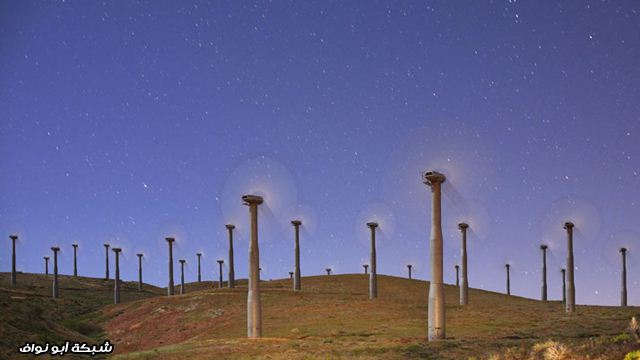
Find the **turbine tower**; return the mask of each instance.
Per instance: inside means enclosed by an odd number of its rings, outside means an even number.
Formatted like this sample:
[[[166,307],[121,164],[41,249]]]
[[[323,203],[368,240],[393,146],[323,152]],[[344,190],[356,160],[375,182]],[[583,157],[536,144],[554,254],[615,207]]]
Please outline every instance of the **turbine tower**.
[[[562,276],[562,301],[565,306],[566,304],[566,269],[562,268],[561,270]]]
[[[243,203],[249,207],[251,228],[250,233],[249,260],[249,275],[248,284],[247,307],[247,336],[250,338],[258,338],[262,337],[262,309],[260,293],[260,272],[259,257],[258,234],[258,206],[264,202],[262,196],[252,195],[244,195],[242,198]]]
[[[217,260],[217,261],[219,265],[219,287],[222,288],[223,286],[223,268],[224,260],[221,259]]]
[[[17,284],[17,280],[16,261],[16,242],[19,236],[15,235],[11,235],[9,236],[12,241],[12,265],[11,280],[11,284],[14,288]]]
[[[228,224],[224,226],[227,228],[228,232],[229,243],[228,262],[229,269],[228,272],[228,288],[235,288],[235,281],[234,260],[233,237],[233,231],[235,228],[235,226],[231,224]]]
[[[458,287],[460,286],[459,277],[459,265],[456,264],[454,267],[455,268],[456,276],[456,286]]]
[[[186,262],[186,260],[184,259],[179,259],[179,262],[181,266],[181,282],[180,291],[180,295],[183,295],[185,292],[184,272],[184,266]]]
[[[111,249],[115,254],[115,271],[114,292],[114,304],[119,304],[120,302],[120,278],[119,259],[119,255],[121,251],[121,248],[115,248],[115,247]]]
[[[75,277],[79,276],[77,274],[77,253],[78,245],[79,244],[76,243],[72,244],[73,250],[73,276]]]
[[[201,259],[202,253],[197,253],[197,278],[198,283],[201,283]]]
[[[567,235],[567,258],[566,271],[566,302],[565,311],[568,313],[575,313],[575,294],[574,271],[573,239],[573,232],[574,224],[571,222],[566,222],[564,225],[564,229],[566,229]]]
[[[510,264],[506,263],[508,264],[505,264],[506,272],[506,285],[507,295],[511,295],[510,286]]]
[[[106,243],[104,244],[105,250],[105,280],[109,280],[109,250],[110,244]]]
[[[142,263],[143,253],[139,253],[137,254],[138,260],[138,290],[141,291],[142,291],[143,286],[142,273]]]
[[[468,295],[467,256],[467,230],[469,225],[465,223],[459,223],[458,227],[461,231],[462,238],[461,241],[461,276],[460,297],[460,305],[468,305]]]
[[[627,304],[627,280],[626,261],[626,257],[627,249],[623,247],[618,251],[620,251],[622,259],[621,285],[621,306],[626,308]]]
[[[441,223],[441,185],[446,181],[446,177],[441,173],[434,171],[430,171],[423,174],[423,182],[430,187],[432,196],[432,219],[430,241],[430,258],[431,278],[429,292],[428,315],[428,340],[432,341],[445,339],[446,335],[445,312],[444,286],[443,277],[443,241]]]
[[[378,223],[374,222],[368,222],[366,225],[370,228],[371,238],[371,243],[370,262],[371,270],[369,278],[369,298],[373,299],[377,298],[377,281],[376,248],[376,238],[375,233]]]
[[[51,247],[52,252],[53,250],[54,269],[53,286],[52,297],[55,299],[59,297],[59,292],[58,271],[58,253],[61,249],[58,247]]]
[[[43,258],[45,261],[45,275],[48,275],[49,273],[48,268],[49,270],[49,265],[48,267],[49,262],[49,258],[48,256],[44,256]]]
[[[301,281],[300,258],[299,229],[302,224],[301,220],[292,220],[291,223],[294,227],[295,242],[294,251],[295,262],[294,265],[294,281],[293,285],[294,291],[301,291]]]
[[[176,239],[172,237],[166,237],[165,239],[168,244],[169,254],[169,260],[168,264],[169,270],[169,280],[167,292],[168,296],[170,296],[174,295],[174,284],[173,263],[173,254],[172,247],[173,243]]]
[[[547,261],[546,252],[548,248],[548,246],[543,244],[543,245],[539,246],[542,251],[542,278],[541,299],[543,301],[547,301],[548,297],[547,296]]]

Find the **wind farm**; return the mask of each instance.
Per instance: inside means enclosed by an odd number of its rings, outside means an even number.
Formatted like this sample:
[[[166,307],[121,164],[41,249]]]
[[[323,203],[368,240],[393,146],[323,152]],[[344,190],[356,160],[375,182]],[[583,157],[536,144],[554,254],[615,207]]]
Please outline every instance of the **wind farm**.
[[[259,205],[270,211],[262,195],[247,194],[240,198],[249,209],[250,235],[248,280],[238,280],[238,287],[224,284],[223,267],[224,259],[218,259],[218,286],[207,286],[201,275],[201,252],[197,253],[197,280],[189,285],[185,281],[185,259],[180,259],[180,279],[179,294],[175,293],[173,261],[175,237],[166,237],[169,271],[165,297],[160,295],[164,290],[142,283],[142,261],[144,254],[138,253],[138,281],[127,284],[121,281],[120,247],[111,247],[115,257],[115,275],[112,285],[108,275],[109,261],[105,263],[106,278],[78,278],[76,244],[73,253],[73,275],[62,277],[67,283],[61,295],[58,268],[58,247],[51,248],[54,253],[54,271],[49,305],[41,299],[47,280],[51,283],[47,267],[44,274],[20,274],[15,270],[17,234],[10,235],[13,265],[9,284],[3,289],[7,311],[15,316],[3,326],[3,332],[23,335],[9,339],[8,345],[0,351],[11,357],[17,346],[24,355],[41,348],[37,345],[18,347],[25,337],[36,340],[67,336],[72,339],[103,341],[116,349],[112,354],[117,358],[137,357],[170,358],[179,354],[186,358],[262,356],[285,351],[287,358],[325,356],[377,358],[471,358],[479,355],[509,359],[547,357],[558,354],[567,359],[600,354],[605,358],[632,355],[639,346],[640,329],[634,326],[638,309],[627,305],[626,248],[622,247],[622,274],[620,306],[600,308],[586,305],[578,307],[575,300],[573,242],[574,224],[568,220],[563,226],[567,235],[567,275],[562,271],[562,301],[549,301],[547,294],[547,245],[539,245],[543,255],[541,300],[537,300],[516,296],[511,292],[511,263],[506,262],[506,289],[504,294],[469,288],[467,284],[467,223],[458,223],[457,227],[462,233],[462,282],[456,264],[456,280],[454,284],[444,284],[442,232],[442,186],[447,176],[436,171],[425,171],[422,180],[430,188],[432,205],[430,253],[429,263],[436,280],[412,280],[412,264],[407,264],[408,278],[384,276],[379,298],[377,268],[376,233],[380,225],[375,220],[365,223],[370,232],[370,258],[364,274],[332,275],[332,267],[325,268],[327,277],[306,276],[304,292],[301,286],[300,220],[290,220],[294,227],[295,271],[279,279],[261,280],[258,211]],[[73,289],[94,293],[91,301],[80,301],[83,305],[71,305],[58,317],[44,311],[48,307],[57,306],[62,299],[74,301]],[[106,306],[101,298],[105,286],[113,288],[113,306]],[[232,231],[236,225],[226,224],[229,236],[229,260],[233,255]],[[239,338],[266,340],[259,346],[236,342]],[[131,303],[121,306],[121,289],[123,285]],[[586,321],[598,330],[575,332]],[[34,310],[38,315],[35,329],[33,317],[23,322]],[[47,331],[38,330],[38,322],[49,324]],[[237,329],[246,321],[246,332],[241,336]],[[236,344],[232,353],[228,351],[230,341]],[[447,333],[447,327],[453,327],[453,335]],[[367,282],[368,292],[362,291]]]
[[[640,42],[640,8],[637,2],[413,1],[127,1],[41,1],[3,0],[0,9],[0,359],[62,358],[165,359],[263,359],[640,360],[640,193]]]

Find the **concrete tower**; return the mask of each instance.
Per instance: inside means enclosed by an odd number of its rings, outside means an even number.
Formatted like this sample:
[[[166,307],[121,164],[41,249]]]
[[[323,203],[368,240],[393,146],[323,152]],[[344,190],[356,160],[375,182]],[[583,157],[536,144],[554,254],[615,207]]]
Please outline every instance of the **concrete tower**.
[[[364,274],[367,275],[368,273],[368,266],[370,265],[366,264],[361,265],[363,266],[364,270]]]
[[[52,252],[53,250],[54,269],[53,286],[52,297],[55,299],[59,297],[59,293],[58,272],[58,253],[61,249],[58,247],[51,247]]]
[[[168,262],[169,270],[169,275],[168,292],[168,296],[170,296],[174,295],[174,283],[173,262],[173,256],[172,247],[173,243],[176,239],[172,237],[166,237],[165,240],[166,240],[168,244],[169,254],[169,264]]]
[[[561,269],[562,277],[562,300],[563,304],[566,304],[566,269],[562,268],[564,269]]]
[[[250,233],[249,260],[248,299],[247,297],[247,336],[250,338],[258,338],[262,336],[262,310],[260,292],[260,272],[259,257],[258,234],[258,206],[264,202],[262,196],[252,195],[244,195],[242,198],[243,203],[249,207],[251,228]]]
[[[223,286],[223,268],[224,260],[221,259],[217,260],[217,261],[219,265],[219,287],[222,288]]]
[[[141,253],[137,253],[139,254],[136,254],[138,258],[138,290],[141,291],[142,291],[143,286],[142,271],[142,262],[143,254]]]
[[[459,223],[458,227],[461,231],[461,279],[459,291],[459,301],[460,305],[468,305],[468,278],[467,245],[467,234],[468,224],[464,223]]]
[[[410,264],[407,265],[408,273],[408,278],[411,279],[412,279],[412,265]]]
[[[620,251],[622,259],[621,286],[621,306],[626,308],[627,304],[627,280],[626,261],[626,257],[627,249],[623,247],[618,251]]]
[[[301,281],[300,258],[299,232],[302,222],[299,220],[292,220],[291,223],[294,227],[294,238],[295,242],[294,249],[294,256],[295,260],[294,269],[294,282],[293,287],[294,291],[301,291]]]
[[[459,276],[459,265],[455,265],[454,268],[455,268],[456,276],[456,286],[460,287]]]
[[[228,275],[228,288],[235,288],[235,279],[234,262],[233,239],[233,230],[235,229],[235,225],[230,224],[225,225],[228,231],[229,244],[228,261],[228,268],[229,266]]]
[[[377,298],[377,280],[376,249],[375,232],[378,225],[376,222],[368,222],[366,225],[370,228],[371,238],[371,242],[370,261],[371,271],[369,275],[369,298],[373,299]]]
[[[548,248],[548,246],[543,244],[543,245],[539,246],[542,251],[542,279],[541,296],[541,300],[543,301],[547,301],[548,297],[547,296],[547,269],[546,252]]]
[[[108,280],[109,280],[109,249],[110,245],[107,243],[104,244],[105,250],[105,279]]]
[[[114,304],[119,304],[120,302],[120,278],[119,259],[119,255],[121,251],[121,248],[115,248],[115,247],[111,249],[115,254],[115,271],[114,292]]]
[[[570,222],[566,222],[564,225],[564,229],[566,229],[567,235],[567,248],[566,281],[566,302],[565,309],[567,313],[575,313],[575,294],[574,271],[573,241],[573,232],[574,224]]]
[[[289,272],[290,279],[293,280],[293,278],[294,272]]]
[[[443,271],[443,241],[441,223],[441,184],[446,181],[446,177],[441,173],[434,171],[430,171],[423,174],[423,182],[430,187],[432,195],[432,221],[430,241],[430,260],[431,278],[429,292],[428,315],[428,340],[431,341],[445,339],[446,335]]]
[[[185,290],[184,273],[184,266],[186,262],[186,260],[184,259],[179,259],[179,261],[181,268],[181,276],[180,295],[181,295],[185,294]]]
[[[505,264],[506,272],[506,285],[507,295],[509,295],[511,294],[510,289],[510,264]]]
[[[11,280],[11,284],[12,286],[16,286],[17,282],[16,259],[16,242],[19,236],[15,235],[11,235],[9,236],[12,241],[12,265]]]
[[[46,256],[42,258],[45,260],[45,275],[48,275],[49,273],[48,268],[49,270],[49,265],[48,267],[49,261],[49,257]]]
[[[197,253],[197,279],[198,283],[201,283],[201,259],[202,253]]]
[[[77,253],[78,245],[77,243],[73,243],[72,245],[73,249],[73,276],[76,277],[78,276],[77,267]]]
[[[327,273],[327,275],[331,275],[331,268],[326,268],[325,270]]]

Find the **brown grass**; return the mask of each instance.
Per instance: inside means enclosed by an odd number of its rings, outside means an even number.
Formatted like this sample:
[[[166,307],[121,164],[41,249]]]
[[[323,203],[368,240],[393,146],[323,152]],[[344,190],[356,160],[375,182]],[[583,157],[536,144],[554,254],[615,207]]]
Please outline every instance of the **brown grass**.
[[[470,290],[470,305],[464,308],[457,305],[457,287],[446,286],[447,312],[447,341],[426,343],[426,330],[428,282],[384,276],[379,277],[379,300],[369,301],[367,295],[367,280],[363,274],[304,277],[302,293],[292,293],[290,279],[263,283],[263,339],[246,340],[246,286],[235,289],[205,289],[170,298],[164,297],[103,308],[102,314],[106,336],[116,343],[118,358],[134,359],[265,358],[304,359],[326,358],[445,359],[492,358],[501,359],[569,359],[618,359],[638,346],[631,341],[613,342],[613,338],[625,330],[631,317],[639,312],[637,307],[578,306],[576,315],[566,315],[560,302],[544,302],[478,290]],[[540,343],[549,345],[542,350]]]
[[[18,274],[18,286],[11,288],[8,273],[0,273],[0,359],[9,359],[32,358],[19,355],[16,350],[26,342],[44,343],[45,342],[62,343],[66,340],[75,341],[84,341],[94,343],[102,337],[103,329],[96,324],[95,311],[113,302],[113,281],[85,277],[59,276],[60,299],[51,298],[52,284],[52,277],[39,274]],[[162,289],[146,284],[143,292],[138,292],[136,282],[122,282],[121,301],[126,302],[157,296],[162,293]],[[74,358],[67,354],[64,358]]]

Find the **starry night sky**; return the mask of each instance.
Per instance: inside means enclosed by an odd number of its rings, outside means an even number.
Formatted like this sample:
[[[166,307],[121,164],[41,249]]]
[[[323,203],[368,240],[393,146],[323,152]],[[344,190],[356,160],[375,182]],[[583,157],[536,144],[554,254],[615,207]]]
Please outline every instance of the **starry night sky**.
[[[0,253],[0,271],[10,271],[10,233],[19,233],[18,270],[42,273],[44,255],[51,256],[50,245],[61,245],[60,272],[72,273],[72,242],[79,242],[79,274],[104,276],[104,241],[125,248],[121,271],[126,280],[136,280],[137,252],[145,252],[145,281],[165,286],[167,275],[165,236],[177,236],[176,258],[187,258],[187,281],[195,281],[196,251],[204,252],[204,279],[217,279],[217,258],[227,258],[226,222],[236,223],[236,277],[247,277],[248,211],[239,198],[250,191],[266,196],[259,220],[262,278],[286,278],[293,267],[293,228],[288,221],[299,216],[302,222],[302,275],[323,274],[326,266],[338,273],[360,272],[369,255],[367,221],[379,220],[378,273],[406,276],[406,263],[414,264],[414,277],[429,280],[428,257],[431,193],[421,181],[420,172],[436,168],[448,177],[444,187],[445,282],[453,283],[460,245],[459,221],[469,222],[469,285],[495,291],[505,291],[504,263],[512,263],[512,294],[538,298],[540,291],[541,242],[549,244],[549,297],[561,298],[561,269],[566,255],[563,221],[574,221],[577,303],[612,304],[619,303],[620,245],[629,247],[629,304],[640,304],[640,203],[640,4],[636,1],[540,2],[526,1],[404,2],[341,1],[207,2],[166,1],[128,2],[7,0],[0,2],[0,231],[5,240]]]

